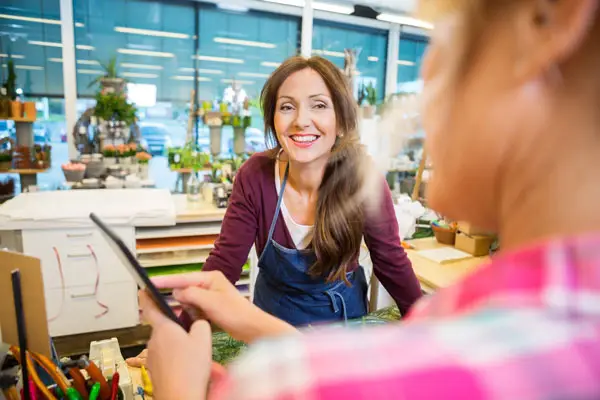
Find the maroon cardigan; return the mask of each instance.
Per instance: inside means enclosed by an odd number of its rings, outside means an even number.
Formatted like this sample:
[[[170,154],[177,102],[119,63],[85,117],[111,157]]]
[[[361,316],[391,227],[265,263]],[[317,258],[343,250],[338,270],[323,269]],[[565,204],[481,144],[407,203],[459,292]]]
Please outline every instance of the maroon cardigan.
[[[265,152],[254,155],[246,161],[237,173],[230,201],[222,225],[220,234],[204,266],[204,271],[219,270],[233,283],[240,279],[241,270],[254,243],[259,257],[265,247],[269,229],[275,212],[278,196],[274,180],[275,160]],[[401,245],[398,225],[391,196],[387,185],[382,185],[385,189],[380,217],[365,219],[364,238],[373,263],[375,275],[394,299],[402,314],[406,313],[411,305],[421,296],[420,286],[412,268],[411,263]],[[272,238],[284,247],[296,248],[285,224],[282,214],[280,212]],[[357,259],[349,270],[355,270],[358,266]]]

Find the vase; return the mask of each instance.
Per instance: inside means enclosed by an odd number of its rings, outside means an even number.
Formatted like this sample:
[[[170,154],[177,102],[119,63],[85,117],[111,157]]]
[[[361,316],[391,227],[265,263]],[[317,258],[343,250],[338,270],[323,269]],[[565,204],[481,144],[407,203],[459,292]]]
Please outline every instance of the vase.
[[[30,102],[25,102],[23,103],[23,107],[24,117],[29,120],[35,120],[36,118],[37,111],[36,110],[35,102],[34,102],[28,101]]]
[[[368,105],[363,107],[363,118],[366,119],[370,119],[374,118],[376,110],[376,107],[372,105]]]
[[[235,127],[233,128],[234,132],[234,141],[233,145],[234,149],[233,149],[235,154],[244,154],[245,152],[246,145],[245,138],[245,129],[242,127]]]
[[[221,153],[221,139],[222,127],[220,126],[211,126],[209,127],[210,135],[210,148],[211,152],[213,155],[217,155]]]
[[[149,164],[147,163],[143,163],[145,164],[139,164],[138,167],[138,175],[140,178],[140,179],[144,180],[148,179],[149,175]]]
[[[19,101],[11,101],[11,117],[14,118],[18,119],[23,117],[23,104]]]
[[[117,158],[115,157],[104,157],[103,161],[105,166],[107,167],[111,165],[116,165],[117,163]]]
[[[209,182],[205,182],[202,186],[202,196],[204,200],[205,204],[206,203],[212,204],[214,199],[214,188],[215,184]]]

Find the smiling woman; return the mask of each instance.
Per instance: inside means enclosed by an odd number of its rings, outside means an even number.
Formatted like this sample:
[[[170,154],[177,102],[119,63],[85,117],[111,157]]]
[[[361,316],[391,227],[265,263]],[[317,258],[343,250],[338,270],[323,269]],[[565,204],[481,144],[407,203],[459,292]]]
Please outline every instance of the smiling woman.
[[[420,295],[420,289],[410,263],[401,246],[391,195],[383,179],[373,179],[366,155],[358,139],[356,105],[345,77],[333,63],[321,57],[291,57],[275,70],[263,88],[261,98],[267,135],[273,150],[250,157],[237,174],[230,204],[214,249],[204,267],[204,271],[221,270],[231,282],[236,282],[253,242],[260,256],[258,273],[253,300],[258,307],[296,326],[319,322],[361,317],[366,314],[367,277],[357,261],[363,236],[370,252],[375,274],[394,299],[404,314]],[[377,199],[378,213],[369,213],[365,195]],[[366,192],[369,181],[377,183],[374,191]]]

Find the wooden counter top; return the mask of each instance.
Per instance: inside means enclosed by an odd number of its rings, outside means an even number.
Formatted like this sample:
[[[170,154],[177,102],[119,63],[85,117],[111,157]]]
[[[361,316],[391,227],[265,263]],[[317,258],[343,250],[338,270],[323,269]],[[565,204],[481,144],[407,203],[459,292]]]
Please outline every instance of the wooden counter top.
[[[417,277],[426,291],[432,291],[452,285],[470,273],[477,269],[477,267],[489,261],[489,257],[475,257],[468,259],[444,264],[440,264],[420,256],[417,251],[421,250],[434,249],[448,246],[440,244],[433,238],[411,240],[410,243],[416,248],[413,250],[407,250],[407,254],[411,261]]]
[[[214,204],[210,204],[203,201],[195,202],[191,202],[187,201],[187,194],[173,194],[172,196],[176,211],[176,222],[179,223],[205,222],[218,221],[222,221],[226,210],[225,208],[217,208]]]

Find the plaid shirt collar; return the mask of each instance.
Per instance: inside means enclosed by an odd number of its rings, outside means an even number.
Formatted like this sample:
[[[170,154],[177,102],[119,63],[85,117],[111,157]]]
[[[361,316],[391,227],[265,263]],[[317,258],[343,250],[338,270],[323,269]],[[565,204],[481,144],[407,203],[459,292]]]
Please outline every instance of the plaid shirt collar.
[[[493,308],[544,308],[574,315],[600,315],[600,233],[590,236],[551,240],[542,244],[519,251],[498,255],[486,266],[481,268],[454,286],[438,291],[435,296],[418,303],[409,315],[409,320],[417,320],[430,317],[439,318],[461,315],[482,307]]]

